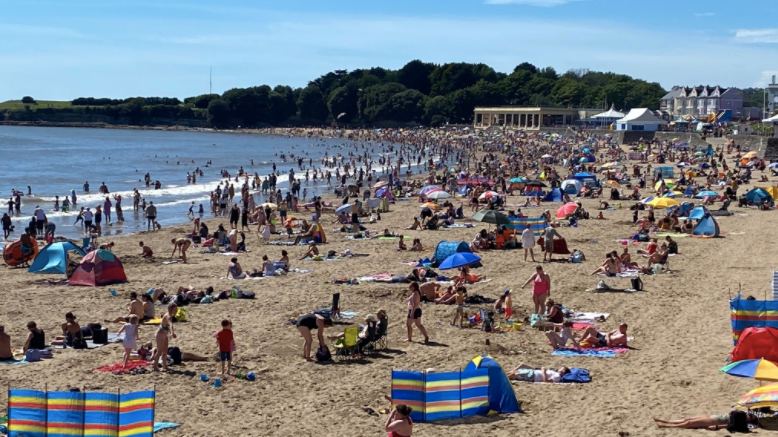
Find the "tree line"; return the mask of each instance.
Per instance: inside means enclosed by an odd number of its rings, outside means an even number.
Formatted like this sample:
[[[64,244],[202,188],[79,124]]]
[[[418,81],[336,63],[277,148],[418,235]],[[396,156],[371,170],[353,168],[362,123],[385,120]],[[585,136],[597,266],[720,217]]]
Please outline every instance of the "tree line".
[[[471,123],[475,106],[493,106],[506,105],[604,108],[611,104],[623,109],[638,107],[658,108],[660,99],[667,92],[659,85],[612,72],[596,72],[583,69],[571,70],[559,75],[552,67],[540,68],[526,62],[519,65],[510,73],[499,72],[484,64],[456,63],[436,64],[413,60],[397,70],[379,68],[333,71],[311,81],[303,88],[261,86],[231,89],[221,94],[206,94],[183,99],[152,97],[147,98],[113,99],[79,98],[70,102],[75,106],[85,106],[105,114],[128,117],[135,123],[144,123],[151,118],[164,117],[205,119],[209,125],[220,128],[297,124],[321,125],[326,124],[375,126],[397,124],[417,124],[436,126],[447,123]]]

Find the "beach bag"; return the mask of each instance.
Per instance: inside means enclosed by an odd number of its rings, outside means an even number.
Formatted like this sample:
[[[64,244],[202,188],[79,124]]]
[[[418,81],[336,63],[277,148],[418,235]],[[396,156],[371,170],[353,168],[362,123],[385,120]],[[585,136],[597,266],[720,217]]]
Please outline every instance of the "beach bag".
[[[572,255],[571,260],[572,263],[582,263],[582,255],[580,252],[576,252],[576,253]]]
[[[236,297],[240,299],[254,299],[255,297],[255,293],[251,291],[238,290],[237,292],[237,296]]]
[[[25,353],[25,361],[30,362],[34,362],[41,361],[41,351],[34,349],[28,349]]]
[[[178,308],[177,312],[173,319],[174,322],[183,322],[187,321],[187,312],[185,308]]]
[[[316,353],[316,361],[319,362],[326,362],[331,361],[332,358],[329,349],[324,345],[320,345]]]
[[[643,280],[638,277],[636,278],[631,278],[631,282],[632,288],[636,291],[643,291]]]

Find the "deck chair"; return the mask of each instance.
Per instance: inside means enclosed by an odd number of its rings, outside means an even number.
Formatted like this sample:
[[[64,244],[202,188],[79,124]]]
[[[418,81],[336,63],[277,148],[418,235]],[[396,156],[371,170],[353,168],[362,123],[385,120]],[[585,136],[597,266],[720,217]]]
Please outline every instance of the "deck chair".
[[[364,347],[364,351],[369,354],[374,352],[379,349],[388,349],[388,327],[389,323],[388,318],[384,318],[386,319],[379,320],[377,326],[376,337],[371,341]]]
[[[356,352],[357,343],[359,332],[359,326],[350,326],[345,329],[343,338],[338,340],[335,344],[336,353],[335,355],[336,359],[341,359],[348,358]]]

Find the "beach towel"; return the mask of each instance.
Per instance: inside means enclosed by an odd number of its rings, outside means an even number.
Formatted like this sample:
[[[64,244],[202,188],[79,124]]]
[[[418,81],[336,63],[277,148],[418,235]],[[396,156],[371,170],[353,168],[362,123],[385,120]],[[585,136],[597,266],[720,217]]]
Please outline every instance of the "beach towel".
[[[291,269],[287,272],[292,273],[310,273],[314,271],[312,270],[307,270],[296,268],[292,269]]]
[[[553,242],[553,254],[558,254],[567,255],[572,254],[567,247],[566,240],[564,239],[554,239]],[[540,237],[536,243],[544,252],[545,245],[544,247],[544,238]]]
[[[445,226],[443,227],[452,228],[471,228],[475,226],[471,223],[465,223],[463,224],[453,224]]]
[[[622,272],[615,275],[615,277],[624,278],[629,278],[638,277],[640,272],[636,270],[628,270],[623,272]],[[608,277],[608,275],[607,274],[602,273],[597,276]]]
[[[136,361],[128,361],[126,367],[121,363],[117,363],[112,365],[102,366],[94,369],[95,371],[100,372],[109,372],[115,374],[127,374],[132,373],[133,370],[144,367],[148,366],[150,362],[143,360],[138,360]]]
[[[141,322],[141,324],[146,325],[160,325],[162,320],[162,318],[151,318],[153,319],[144,320],[146,321]]]
[[[115,343],[121,343],[124,339],[124,334],[118,335],[115,333],[107,333],[107,343],[104,344],[100,343],[94,343],[93,340],[86,340],[87,349],[93,349]],[[65,345],[57,345],[52,348],[59,349],[64,349],[69,347]]]
[[[29,363],[27,361],[22,359],[23,360],[16,360],[0,361],[0,364],[15,365],[25,364]]]
[[[155,433],[160,431],[164,429],[171,429],[176,428],[180,426],[180,424],[171,422],[154,422],[153,431]]]
[[[584,348],[580,351],[573,349],[559,349],[552,352],[553,356],[582,357],[591,357],[608,358],[615,357],[617,354],[626,353],[628,349],[622,348]]]
[[[319,256],[312,257],[308,257],[303,260],[308,261],[336,261],[341,259],[337,256],[333,257],[327,257],[319,255]]]

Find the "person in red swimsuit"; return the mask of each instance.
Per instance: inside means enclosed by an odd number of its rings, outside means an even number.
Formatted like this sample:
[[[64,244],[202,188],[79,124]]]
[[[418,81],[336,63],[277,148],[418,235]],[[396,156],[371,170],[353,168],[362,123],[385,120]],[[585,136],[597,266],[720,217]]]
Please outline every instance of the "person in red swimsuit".
[[[410,415],[412,410],[409,406],[402,404],[393,409],[390,413],[385,426],[385,431],[389,432],[388,437],[411,437],[413,424]]]

